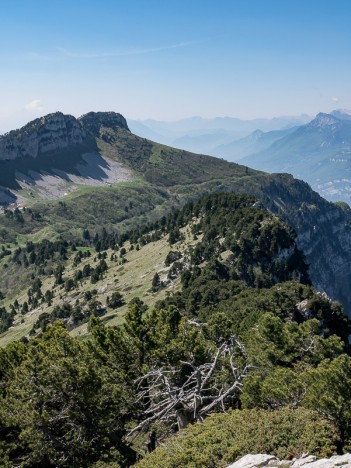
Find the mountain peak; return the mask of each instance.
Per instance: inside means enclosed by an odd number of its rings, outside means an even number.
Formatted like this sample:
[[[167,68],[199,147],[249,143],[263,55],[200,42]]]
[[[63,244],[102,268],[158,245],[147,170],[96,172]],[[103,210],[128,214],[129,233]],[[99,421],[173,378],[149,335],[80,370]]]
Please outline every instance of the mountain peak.
[[[67,115],[60,112],[55,112],[36,119],[30,122],[20,129],[12,131],[4,135],[0,136],[0,160],[11,160],[23,157],[30,157],[35,158],[40,154],[58,150],[83,143],[90,134],[92,137],[99,136],[100,129],[103,127],[114,128],[118,127],[129,130],[126,120],[122,115],[114,112],[90,112],[82,116],[78,119],[71,115]]]
[[[319,112],[321,113],[318,113],[314,120],[312,120],[308,125],[307,123],[307,127],[311,127],[324,128],[332,126],[337,125],[340,123],[340,119],[339,119],[335,116],[330,114]]]
[[[251,140],[255,141],[261,139],[264,134],[263,130],[257,129],[249,135],[248,136]]]
[[[115,128],[117,127],[122,128],[129,131],[129,129],[125,118],[120,114],[115,112],[109,111],[111,112],[90,112],[81,116],[78,120],[83,126],[86,130],[95,136],[99,134],[101,127]]]
[[[13,130],[1,136],[0,135],[0,140],[1,140],[9,136],[14,137],[22,136],[31,133],[41,131],[42,128],[52,124],[61,126],[65,125],[69,122],[72,122],[76,120],[72,115],[67,114],[57,111],[58,112],[51,113],[31,121],[19,129]]]
[[[23,157],[30,157],[35,158],[40,154],[55,150],[66,148],[66,147],[82,143],[86,137],[86,133],[79,121],[74,117],[70,115],[66,115],[60,112],[55,112],[36,119],[30,122],[20,129],[12,131],[0,137],[0,160],[11,160]]]

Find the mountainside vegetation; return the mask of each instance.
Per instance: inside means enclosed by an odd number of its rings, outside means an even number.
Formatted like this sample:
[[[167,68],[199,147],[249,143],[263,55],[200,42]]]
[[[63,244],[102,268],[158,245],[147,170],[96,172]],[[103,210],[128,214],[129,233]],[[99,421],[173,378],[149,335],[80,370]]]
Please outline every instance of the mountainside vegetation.
[[[286,457],[293,457],[309,450],[319,456],[330,455],[349,447],[351,435],[350,391],[351,363],[349,344],[350,323],[341,306],[312,287],[304,254],[297,247],[295,231],[251,196],[218,193],[203,197],[155,220],[121,232],[104,229],[96,233],[84,228],[80,238],[27,241],[23,246],[10,244],[2,249],[1,268],[10,274],[1,278],[2,309],[1,320],[3,330],[9,329],[1,338],[4,347],[0,350],[0,458],[2,466],[110,466],[131,466],[168,438],[164,445],[140,462],[141,466],[223,466],[254,449]],[[28,216],[27,210],[12,216]],[[208,416],[223,411],[228,414]]]
[[[351,256],[350,213],[349,205],[326,202],[305,183],[285,174],[267,174],[217,159],[170,148],[133,135],[122,116],[112,113],[90,113],[78,119],[58,113],[35,121],[33,125],[4,137],[2,144],[15,160],[0,161],[3,209],[0,232],[0,463],[4,466],[126,466],[134,465],[204,466],[205,457],[212,466],[222,466],[261,446],[264,451],[289,458],[311,449],[318,457],[349,449],[351,435],[350,394],[351,367],[349,343],[350,323],[340,303],[332,301],[326,293],[341,300],[347,313],[351,302],[349,286]],[[252,438],[271,423],[277,428],[270,434]],[[26,137],[31,142],[30,153],[22,154]]]
[[[298,455],[304,452],[313,453],[320,457],[329,455],[335,452],[338,441],[338,437],[332,424],[315,412],[304,408],[293,409],[283,408],[275,411],[253,410],[232,410],[225,414],[215,414],[206,419],[203,423],[194,425],[181,432],[175,437],[167,439],[160,448],[137,464],[138,467],[173,468],[190,466],[196,468],[201,468],[206,466],[224,468],[237,459],[243,454],[264,452],[277,454],[283,459],[291,459],[292,454]]]
[[[305,252],[310,268],[310,276],[315,286],[343,304],[347,313],[351,310],[351,297],[349,288],[351,264],[350,210],[343,205],[328,203],[311,190],[308,185],[285,174],[265,174],[237,164],[164,146],[133,135],[129,130],[124,118],[117,113],[90,113],[78,119],[58,113],[39,119],[32,135],[30,126],[15,132],[13,143],[15,148],[22,148],[24,138],[31,138],[32,143],[45,135],[45,146],[35,157],[23,156],[14,160],[0,161],[3,188],[0,194],[5,214],[1,216],[0,239],[6,251],[8,243],[13,247],[25,245],[27,240],[56,239],[79,241],[85,228],[94,235],[101,234],[103,229],[121,234],[139,226],[159,219],[190,201],[214,192],[233,192],[253,195],[267,208],[281,217],[297,231],[297,246]],[[11,132],[4,139],[11,148]],[[42,147],[33,145],[33,151]],[[72,141],[72,127],[75,131]]]

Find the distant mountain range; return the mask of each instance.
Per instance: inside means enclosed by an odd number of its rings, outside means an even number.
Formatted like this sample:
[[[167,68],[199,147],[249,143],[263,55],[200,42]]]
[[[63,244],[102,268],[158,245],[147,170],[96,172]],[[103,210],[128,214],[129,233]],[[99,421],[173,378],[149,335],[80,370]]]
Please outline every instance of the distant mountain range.
[[[139,136],[197,153],[213,155],[234,162],[238,162],[263,171],[272,172],[287,172],[308,182],[313,188],[330,201],[344,201],[350,204],[351,198],[351,111],[339,109],[328,114],[320,113],[313,119],[306,115],[268,119],[243,120],[230,117],[207,119],[196,117],[170,122],[151,120],[128,122],[131,131]]]
[[[345,201],[349,203],[351,199],[351,115],[345,111],[336,110],[329,114],[319,113],[311,122],[283,135],[275,132],[276,139],[269,145],[262,147],[269,139],[274,137],[267,133],[255,140],[253,135],[226,148],[218,148],[218,156],[223,156],[230,160],[237,160],[254,168],[270,172],[287,172],[292,174],[296,177],[306,181],[323,196],[332,201]],[[244,153],[245,143],[251,153],[241,157]],[[231,149],[232,156],[228,157]]]
[[[213,149],[213,153],[222,157],[230,161],[237,161],[253,153],[264,150],[270,147],[274,142],[295,131],[299,127],[293,127],[285,129],[269,131],[268,133],[258,129],[251,133],[247,136],[238,140],[233,141],[227,144],[220,145]]]
[[[295,117],[291,116],[268,119],[263,119],[243,120],[233,117],[225,117],[209,118],[195,117],[174,121],[168,121],[146,120],[140,121],[128,119],[128,124],[132,132],[142,137],[147,138],[162,143],[190,151],[212,155],[217,155],[217,146],[228,144],[236,140],[243,138],[258,129],[264,132],[287,129],[304,124],[310,121],[312,117],[305,115]]]

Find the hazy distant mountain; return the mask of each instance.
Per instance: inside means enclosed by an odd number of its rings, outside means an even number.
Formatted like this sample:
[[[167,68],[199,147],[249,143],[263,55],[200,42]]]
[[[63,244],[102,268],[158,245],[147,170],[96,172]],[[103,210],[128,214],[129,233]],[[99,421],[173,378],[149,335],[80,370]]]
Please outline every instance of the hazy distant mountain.
[[[139,121],[131,121],[131,128],[132,132],[138,135],[143,137],[154,141],[158,141],[162,140],[163,136],[162,134],[161,134]]]
[[[132,132],[145,138],[149,138],[165,144],[195,152],[217,155],[217,146],[228,144],[236,140],[243,138],[258,129],[264,132],[286,129],[304,124],[310,121],[311,117],[304,115],[294,117],[283,117],[268,119],[263,119],[243,120],[233,117],[220,117],[209,119],[199,117],[195,117],[173,121],[167,121],[145,120],[141,121],[131,120],[127,121]]]
[[[212,153],[219,157],[221,157],[230,161],[236,161],[245,157],[253,153],[263,151],[276,141],[295,131],[296,127],[286,129],[270,131],[271,132],[264,132],[260,130],[256,130],[247,136],[238,140],[235,140],[227,144],[220,145],[213,149]]]
[[[216,155],[213,149],[212,149],[226,141],[230,141],[234,138],[235,132],[230,132],[219,130],[217,131],[213,131],[210,133],[199,133],[195,131],[191,134],[182,136],[173,140],[172,145],[179,148],[183,148],[193,152],[209,154]]]
[[[300,127],[291,133],[273,143],[269,148],[246,157],[239,161],[259,169],[271,172],[288,172],[299,178],[307,181],[316,190],[329,200],[341,200],[350,202],[351,198],[351,116],[343,111],[335,111],[330,114],[320,113],[308,124]]]
[[[331,112],[331,116],[332,115],[336,117],[343,120],[351,120],[351,110],[342,109],[338,109]]]

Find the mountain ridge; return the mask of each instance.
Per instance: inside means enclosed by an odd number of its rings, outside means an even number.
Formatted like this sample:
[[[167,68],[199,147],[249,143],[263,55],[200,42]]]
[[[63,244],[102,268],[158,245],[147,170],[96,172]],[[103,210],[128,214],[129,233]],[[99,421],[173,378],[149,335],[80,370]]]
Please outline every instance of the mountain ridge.
[[[213,153],[219,157],[224,157],[230,161],[238,162],[245,157],[264,149],[269,148],[274,142],[295,131],[297,127],[291,127],[291,128],[279,130],[275,130],[264,132],[259,129],[256,130],[245,137],[226,144],[219,145],[213,149]]]
[[[253,195],[274,213],[280,216],[295,229],[298,235],[298,246],[304,250],[311,265],[311,277],[314,284],[333,298],[342,301],[347,312],[351,309],[351,296],[348,286],[351,276],[350,211],[328,202],[320,197],[305,183],[285,174],[267,174],[213,157],[186,152],[152,142],[132,134],[121,119],[121,125],[104,126],[104,114],[88,114],[91,127],[85,145],[78,144],[73,147],[42,155],[37,158],[23,158],[13,161],[0,161],[3,192],[10,200],[15,201],[11,196],[21,196],[24,201],[16,202],[32,211],[23,213],[24,220],[22,224],[10,213],[2,218],[1,239],[16,241],[17,237],[32,233],[38,238],[45,236],[48,229],[54,238],[80,235],[85,228],[99,231],[103,228],[121,231],[144,222],[146,217],[153,221],[175,208],[208,193],[229,191]],[[47,179],[51,183],[64,183],[57,201],[47,202],[38,189]],[[23,163],[22,172],[28,175],[26,187],[6,188],[6,173],[8,181],[16,179],[16,166]],[[80,189],[73,177],[82,177],[82,169],[87,168],[87,155],[91,156],[91,174],[83,178],[84,190]],[[123,184],[120,179],[108,179],[105,172],[111,168],[117,176],[123,170],[128,172]],[[56,160],[62,164],[60,171],[51,169]],[[33,162],[38,163],[33,177]],[[57,194],[55,187],[52,198]]]
[[[34,120],[19,129],[8,132],[4,135],[0,135],[0,160],[11,160],[26,157],[30,157],[34,158],[41,154],[81,144],[85,142],[87,138],[98,133],[100,127],[108,125],[112,128],[119,127],[129,130],[125,119],[121,114],[110,112],[90,112],[81,116],[78,119],[71,115],[60,112],[55,112]]]
[[[145,138],[154,139],[158,142],[172,146],[179,147],[186,150],[218,156],[215,150],[219,145],[228,144],[234,140],[240,139],[245,137],[258,128],[265,132],[288,128],[295,126],[304,124],[310,121],[311,117],[304,115],[298,116],[289,116],[275,117],[271,119],[267,118],[259,118],[250,120],[246,120],[235,117],[220,117],[210,118],[194,117],[172,121],[159,121],[150,119],[144,120],[129,120],[131,130],[136,134]]]

